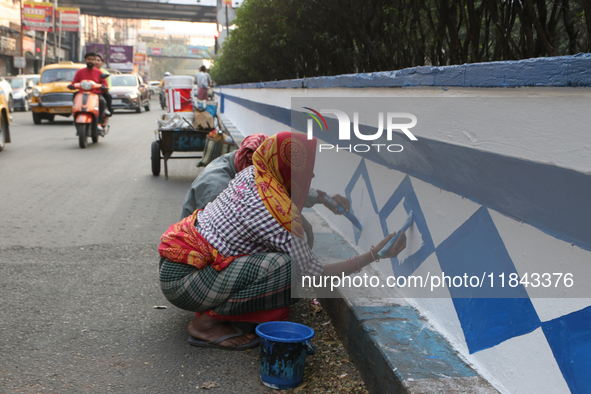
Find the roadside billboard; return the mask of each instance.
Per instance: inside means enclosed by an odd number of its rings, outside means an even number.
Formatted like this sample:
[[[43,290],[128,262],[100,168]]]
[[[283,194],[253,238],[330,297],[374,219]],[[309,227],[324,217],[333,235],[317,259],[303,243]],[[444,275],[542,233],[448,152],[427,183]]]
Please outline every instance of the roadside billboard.
[[[70,32],[79,32],[80,8],[62,7],[56,7],[56,29],[58,30]]]
[[[167,45],[163,43],[147,43],[147,52],[148,56],[156,57],[160,56],[167,57],[192,58],[201,59],[206,59],[213,58],[213,47],[200,46],[194,45],[181,45],[177,44],[173,45]]]
[[[28,1],[23,1],[22,22],[22,28],[26,30],[47,31],[49,32],[53,31],[53,3]]]
[[[86,43],[86,52],[91,52],[100,53],[108,63],[108,67],[122,71],[129,71],[133,70],[133,46],[115,45],[109,45],[108,50],[105,44],[97,43]]]
[[[133,69],[133,46],[115,45],[110,45],[109,62],[110,67],[116,69],[123,71],[124,70],[129,71]]]
[[[134,56],[134,64],[138,65],[139,66],[145,66],[146,64],[146,54],[144,53],[135,53]]]

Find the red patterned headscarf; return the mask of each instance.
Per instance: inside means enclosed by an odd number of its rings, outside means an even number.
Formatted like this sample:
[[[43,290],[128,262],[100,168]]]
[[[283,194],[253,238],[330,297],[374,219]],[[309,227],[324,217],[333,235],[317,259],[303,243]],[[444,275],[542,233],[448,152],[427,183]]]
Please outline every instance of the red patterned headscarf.
[[[237,173],[252,165],[252,155],[261,144],[269,137],[267,135],[260,133],[256,133],[258,134],[253,134],[246,137],[241,144],[240,148],[236,152],[234,156],[234,162]]]
[[[253,156],[253,164],[255,168],[255,179],[259,194],[267,209],[285,229],[298,236],[303,237],[304,233],[299,212],[303,208],[311,182],[315,160],[316,139],[308,140],[305,134],[286,132],[280,132],[266,140],[255,152]]]

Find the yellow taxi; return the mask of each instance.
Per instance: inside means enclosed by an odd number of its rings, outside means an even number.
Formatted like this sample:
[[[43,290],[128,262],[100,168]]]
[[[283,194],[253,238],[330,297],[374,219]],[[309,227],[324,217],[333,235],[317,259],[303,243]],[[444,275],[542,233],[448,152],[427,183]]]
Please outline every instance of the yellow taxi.
[[[33,120],[35,124],[40,124],[43,119],[52,122],[57,115],[69,117],[72,112],[73,97],[74,91],[67,88],[73,79],[78,70],[86,67],[86,65],[69,61],[64,61],[43,67],[38,85],[34,87],[31,96],[31,102],[30,106],[32,111]]]
[[[9,107],[1,88],[0,89],[0,152],[4,149],[6,143],[10,143],[10,133],[9,129],[10,121],[9,111]]]

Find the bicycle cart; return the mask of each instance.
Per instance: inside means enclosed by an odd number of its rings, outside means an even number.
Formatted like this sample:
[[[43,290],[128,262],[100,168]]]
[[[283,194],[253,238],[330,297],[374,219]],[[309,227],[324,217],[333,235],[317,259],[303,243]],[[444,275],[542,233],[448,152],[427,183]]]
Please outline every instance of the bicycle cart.
[[[168,178],[168,167],[167,162],[171,159],[201,159],[200,163],[196,166],[204,166],[214,159],[236,147],[234,141],[226,142],[224,138],[213,138],[209,135],[213,130],[215,135],[219,135],[217,131],[225,135],[230,135],[223,124],[217,117],[217,103],[208,101],[206,110],[216,118],[216,128],[203,130],[198,130],[193,127],[192,120],[194,118],[192,113],[176,113],[179,115],[176,119],[182,118],[183,122],[177,123],[177,127],[159,127],[155,132],[156,140],[151,143],[151,165],[153,175],[158,176],[161,170],[161,160],[164,160],[164,167],[165,177]],[[187,156],[173,156],[173,152],[199,152],[195,155]],[[164,118],[171,115],[164,115]]]
[[[158,129],[156,132],[156,140],[152,142],[151,149],[151,163],[153,175],[158,176],[161,170],[161,160],[164,160],[164,167],[165,177],[168,178],[168,168],[167,163],[169,159],[202,159],[203,153],[193,156],[171,156],[175,152],[203,152],[205,148],[207,135],[210,131],[186,130],[166,130]]]

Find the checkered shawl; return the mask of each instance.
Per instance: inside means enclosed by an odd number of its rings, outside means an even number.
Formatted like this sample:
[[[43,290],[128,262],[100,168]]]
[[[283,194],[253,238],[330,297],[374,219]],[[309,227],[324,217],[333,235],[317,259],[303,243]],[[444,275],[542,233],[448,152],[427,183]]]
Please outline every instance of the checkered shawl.
[[[198,213],[195,227],[200,234],[216,249],[224,256],[247,255],[272,252],[289,254],[293,263],[297,265],[298,272],[314,275],[322,274],[323,268],[317,257],[309,248],[304,239],[294,236],[278,223],[268,210],[262,201],[256,186],[254,173],[255,169],[251,166],[239,173],[230,183],[225,191],[220,194],[216,200],[208,204],[204,210]]]
[[[234,315],[281,308],[292,305],[299,300],[291,297],[291,260],[288,254],[266,253],[242,257],[238,258],[222,271],[217,271],[211,265],[199,270],[191,265],[173,262],[163,257],[160,261],[160,283],[163,294],[172,304],[182,309],[195,312],[205,312],[211,310],[220,315]]]

